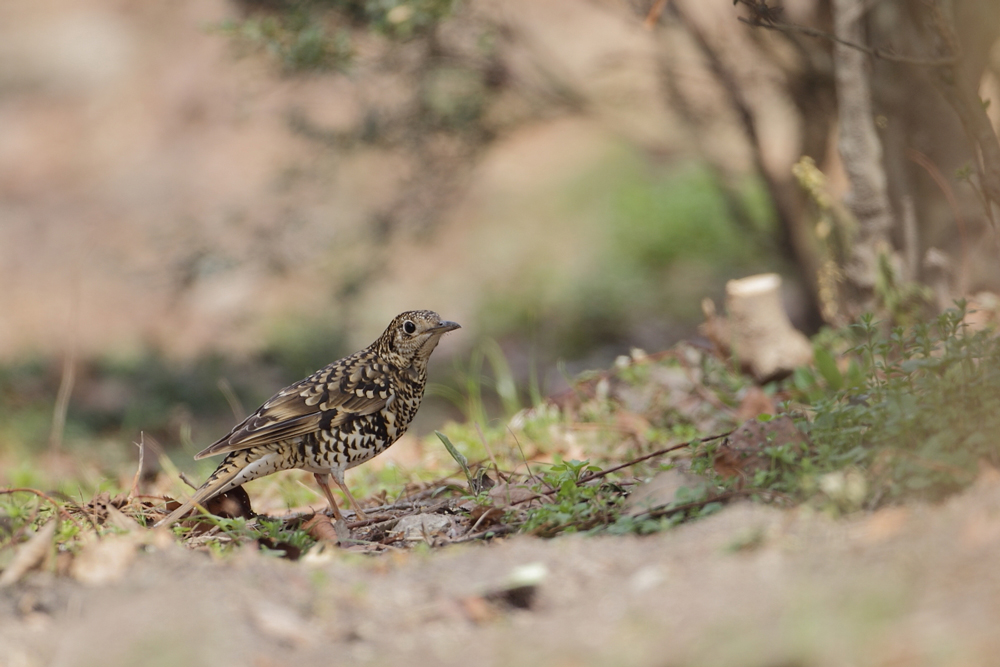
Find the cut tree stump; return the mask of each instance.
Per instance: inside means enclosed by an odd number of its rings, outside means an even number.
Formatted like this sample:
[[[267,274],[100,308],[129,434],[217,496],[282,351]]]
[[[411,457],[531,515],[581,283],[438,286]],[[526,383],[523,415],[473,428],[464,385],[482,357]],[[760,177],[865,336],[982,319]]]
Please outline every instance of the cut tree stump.
[[[714,303],[706,299],[702,306],[707,319],[701,330],[721,349],[730,355],[760,383],[788,374],[796,367],[809,363],[813,355],[811,343],[805,335],[793,327],[783,307],[780,293],[781,277],[770,272],[730,281],[726,285],[726,319],[716,315]]]

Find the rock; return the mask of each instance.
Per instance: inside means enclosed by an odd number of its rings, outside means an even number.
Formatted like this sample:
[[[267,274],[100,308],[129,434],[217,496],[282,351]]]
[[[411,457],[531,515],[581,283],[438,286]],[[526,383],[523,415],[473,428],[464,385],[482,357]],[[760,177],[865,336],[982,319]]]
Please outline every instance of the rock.
[[[667,506],[675,500],[678,491],[682,488],[695,489],[705,484],[704,480],[677,469],[658,472],[652,479],[636,488],[629,497],[625,507],[625,512],[631,516],[637,516],[654,508]]]
[[[428,539],[451,530],[453,524],[451,518],[445,515],[424,513],[402,517],[392,533],[402,533],[402,539],[407,542],[431,541]]]

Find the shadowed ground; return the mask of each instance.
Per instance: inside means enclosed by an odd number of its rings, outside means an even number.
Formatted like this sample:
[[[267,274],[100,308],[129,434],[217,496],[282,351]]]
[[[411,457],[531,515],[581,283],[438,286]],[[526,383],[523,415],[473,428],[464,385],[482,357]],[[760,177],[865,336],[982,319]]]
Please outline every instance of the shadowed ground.
[[[939,506],[914,504],[836,521],[803,509],[784,511],[744,503],[701,521],[650,537],[592,538],[568,536],[546,541],[522,537],[486,546],[452,547],[432,554],[413,552],[363,558],[332,549],[294,564],[247,550],[222,563],[155,538],[131,564],[111,571],[115,581],[90,587],[37,574],[0,594],[0,665],[319,665],[342,664],[480,665],[967,665],[986,664],[997,654],[1000,588],[992,556],[1000,543],[1000,483],[986,475],[975,486]],[[515,608],[495,596],[513,570],[538,563],[547,571],[526,608]]]

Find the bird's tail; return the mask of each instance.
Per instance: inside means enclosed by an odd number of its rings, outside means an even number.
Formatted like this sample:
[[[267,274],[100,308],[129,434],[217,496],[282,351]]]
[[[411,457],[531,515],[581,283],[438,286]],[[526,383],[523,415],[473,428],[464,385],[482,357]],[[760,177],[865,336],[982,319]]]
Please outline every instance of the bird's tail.
[[[188,514],[191,510],[218,495],[233,488],[237,484],[231,484],[234,480],[250,463],[247,457],[229,455],[220,465],[204,484],[199,487],[191,498],[167,516],[156,523],[154,527],[168,527]]]

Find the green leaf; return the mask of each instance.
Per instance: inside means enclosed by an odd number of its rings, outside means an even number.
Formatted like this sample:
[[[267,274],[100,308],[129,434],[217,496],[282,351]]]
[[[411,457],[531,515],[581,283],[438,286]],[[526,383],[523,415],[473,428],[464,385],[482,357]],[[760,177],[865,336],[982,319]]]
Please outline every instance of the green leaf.
[[[474,485],[473,477],[468,466],[468,462],[465,456],[460,452],[457,449],[446,435],[439,431],[434,432],[444,445],[446,449],[455,461],[460,465],[468,480],[470,485],[471,490]]]
[[[833,355],[828,349],[820,347],[815,347],[814,352],[815,362],[818,370],[831,389],[838,391],[844,387],[844,379],[837,366],[836,360]]]

